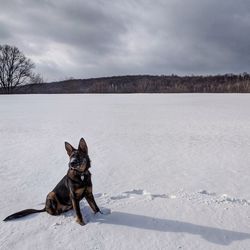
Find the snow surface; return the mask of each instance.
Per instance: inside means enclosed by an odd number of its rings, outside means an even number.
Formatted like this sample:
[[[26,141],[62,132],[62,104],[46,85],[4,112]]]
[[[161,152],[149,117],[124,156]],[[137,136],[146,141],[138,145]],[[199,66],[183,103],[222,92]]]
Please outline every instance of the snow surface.
[[[73,210],[61,216],[51,216],[46,213],[36,214],[10,222],[0,222],[0,249],[172,249],[250,249],[250,94],[171,94],[135,95],[24,95],[0,96],[0,178],[1,182],[0,189],[1,200],[0,207],[0,216],[3,220],[9,214],[28,208],[43,208],[46,196],[66,173],[68,160],[64,145],[65,140],[77,146],[81,136],[87,140],[92,166],[93,188],[96,200],[106,215],[93,215],[85,200],[81,201],[81,210],[88,224],[82,227],[75,222]]]

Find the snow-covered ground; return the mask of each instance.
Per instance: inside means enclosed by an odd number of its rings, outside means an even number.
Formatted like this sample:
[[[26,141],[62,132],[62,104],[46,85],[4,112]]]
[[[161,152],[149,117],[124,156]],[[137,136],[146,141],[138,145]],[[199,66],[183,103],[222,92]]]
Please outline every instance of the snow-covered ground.
[[[68,160],[64,145],[65,140],[77,147],[80,138],[84,137],[88,144],[92,167],[93,187],[97,203],[105,211],[111,208],[111,213],[106,215],[93,215],[85,201],[81,200],[81,209],[88,224],[82,228],[75,221],[73,211],[57,217],[43,213],[35,214],[18,220],[7,222],[0,222],[0,249],[143,249],[250,249],[250,95],[228,94],[171,94],[137,95],[36,95],[0,96],[0,193],[1,197],[0,210],[0,218],[26,208],[43,208],[46,196],[66,173]]]

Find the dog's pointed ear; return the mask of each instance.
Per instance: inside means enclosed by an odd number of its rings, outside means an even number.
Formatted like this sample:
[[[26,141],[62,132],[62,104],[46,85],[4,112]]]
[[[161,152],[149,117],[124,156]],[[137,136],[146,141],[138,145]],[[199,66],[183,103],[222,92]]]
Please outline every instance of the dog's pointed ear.
[[[65,142],[65,148],[66,150],[68,155],[70,156],[74,150],[75,150],[73,146],[67,142]]]
[[[88,153],[88,148],[86,142],[83,138],[81,138],[79,143],[78,150],[79,151],[83,153],[89,154]]]

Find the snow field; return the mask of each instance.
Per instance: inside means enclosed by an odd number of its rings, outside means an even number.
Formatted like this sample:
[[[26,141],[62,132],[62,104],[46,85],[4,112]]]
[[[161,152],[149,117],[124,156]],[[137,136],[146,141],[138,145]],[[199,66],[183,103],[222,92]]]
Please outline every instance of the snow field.
[[[28,208],[41,208],[48,193],[66,173],[68,160],[64,145],[65,140],[77,147],[80,138],[84,137],[88,144],[92,167],[93,188],[97,203],[106,214],[93,215],[85,200],[81,201],[81,209],[87,223],[83,228],[75,223],[73,210],[55,218],[45,213],[36,214],[8,223],[0,222],[0,249],[159,249],[250,249],[250,170],[250,96],[234,94],[190,94],[144,95],[26,95],[0,96],[0,155],[1,159],[0,176],[1,180],[0,191],[1,196],[0,213],[2,219],[14,212]]]

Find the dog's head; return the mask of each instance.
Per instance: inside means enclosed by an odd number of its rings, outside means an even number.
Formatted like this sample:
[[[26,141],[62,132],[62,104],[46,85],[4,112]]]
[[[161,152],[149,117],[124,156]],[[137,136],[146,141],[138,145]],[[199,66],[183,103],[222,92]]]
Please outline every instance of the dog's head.
[[[86,173],[87,171],[90,167],[90,160],[88,154],[88,148],[86,143],[84,139],[82,138],[81,137],[78,147],[78,149],[75,149],[72,145],[67,142],[65,142],[65,148],[70,159],[69,164],[69,168],[72,169],[73,169],[81,173],[82,174]]]

